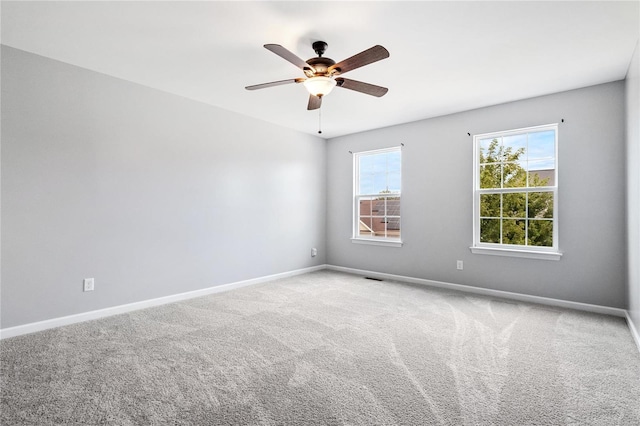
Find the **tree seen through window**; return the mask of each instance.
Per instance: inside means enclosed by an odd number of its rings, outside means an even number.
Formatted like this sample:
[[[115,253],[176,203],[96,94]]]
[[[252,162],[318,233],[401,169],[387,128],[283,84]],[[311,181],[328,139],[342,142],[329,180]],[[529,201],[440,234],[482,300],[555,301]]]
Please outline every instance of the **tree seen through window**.
[[[555,131],[528,133],[480,140],[479,147],[479,212],[480,242],[513,245],[553,247],[554,207],[554,192],[548,188],[555,186]]]

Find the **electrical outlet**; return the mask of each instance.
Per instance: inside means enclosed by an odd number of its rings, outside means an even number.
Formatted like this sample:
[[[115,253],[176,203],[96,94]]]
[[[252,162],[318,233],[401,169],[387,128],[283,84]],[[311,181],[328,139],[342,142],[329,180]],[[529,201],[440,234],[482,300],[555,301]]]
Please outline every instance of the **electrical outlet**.
[[[85,292],[94,290],[94,278],[87,278],[83,280],[83,288]]]
[[[311,257],[313,257],[317,256],[317,248],[312,248],[311,251]]]
[[[457,270],[463,270],[463,261],[461,260],[457,260]]]

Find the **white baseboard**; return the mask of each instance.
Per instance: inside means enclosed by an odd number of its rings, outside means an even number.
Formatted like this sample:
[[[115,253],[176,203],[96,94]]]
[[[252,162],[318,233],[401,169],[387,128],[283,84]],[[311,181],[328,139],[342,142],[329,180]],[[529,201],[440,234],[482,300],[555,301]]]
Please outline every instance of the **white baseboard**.
[[[207,288],[128,304],[122,305],[21,325],[0,330],[0,340],[12,337],[85,321],[92,320],[152,307],[231,290],[257,284],[325,269],[343,272],[358,275],[418,284],[487,296],[503,298],[527,302],[610,315],[626,318],[632,335],[640,351],[640,336],[626,310],[622,309],[603,306],[503,291],[398,275],[357,269],[332,265],[319,265],[313,267],[305,268]]]
[[[147,308],[171,303],[235,289],[288,277],[325,269],[327,265],[320,265],[318,266],[310,267],[251,279],[168,296],[131,303],[57,318],[1,329],[0,330],[0,340],[25,334],[41,331],[48,329],[101,318]]]
[[[629,327],[632,336],[634,340],[639,351],[640,351],[640,335],[639,331],[636,327],[628,311],[627,310],[626,315],[627,323]]]
[[[622,317],[626,317],[626,310],[622,309],[603,306],[563,300],[517,293],[463,285],[431,280],[363,270],[331,265],[327,265],[327,269],[371,277],[425,285],[435,287],[454,290],[481,295],[502,298],[546,305],[573,309]]]

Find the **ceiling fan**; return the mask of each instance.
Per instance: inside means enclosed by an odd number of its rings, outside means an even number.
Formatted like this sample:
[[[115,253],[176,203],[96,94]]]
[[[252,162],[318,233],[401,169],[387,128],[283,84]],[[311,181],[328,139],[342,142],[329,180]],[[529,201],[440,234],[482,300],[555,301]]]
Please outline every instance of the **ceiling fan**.
[[[248,90],[253,90],[293,83],[303,83],[310,94],[307,110],[314,110],[321,107],[322,97],[328,94],[336,86],[378,97],[384,96],[388,92],[387,88],[363,82],[344,78],[337,76],[361,67],[389,57],[389,53],[384,47],[377,45],[337,63],[331,59],[322,56],[329,45],[323,41],[316,41],[311,45],[318,56],[304,61],[293,53],[282,46],[277,44],[264,44],[265,48],[293,64],[303,71],[307,78],[297,78],[277,81],[244,87]]]

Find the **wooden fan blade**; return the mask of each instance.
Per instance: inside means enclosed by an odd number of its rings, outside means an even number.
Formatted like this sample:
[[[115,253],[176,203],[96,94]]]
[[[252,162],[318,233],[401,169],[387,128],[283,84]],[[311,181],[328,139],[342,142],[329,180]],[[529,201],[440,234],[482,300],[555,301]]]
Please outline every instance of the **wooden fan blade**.
[[[314,95],[310,95],[307,109],[310,110],[320,109],[322,102],[322,98]]]
[[[371,84],[349,79],[341,78],[336,78],[336,86],[356,91],[370,95],[378,97],[384,96],[388,92],[388,88],[383,87]]]
[[[304,81],[306,79],[302,78],[298,78],[294,79],[283,80],[254,85],[250,86],[246,86],[245,89],[250,90],[254,90],[283,85],[293,83],[299,83]]]
[[[336,74],[342,74],[352,70],[372,63],[389,57],[389,53],[384,47],[377,45],[329,67],[328,71]]]
[[[279,56],[293,64],[302,70],[309,69],[315,72],[312,67],[299,57],[282,46],[277,44],[265,44],[264,47]]]

